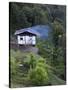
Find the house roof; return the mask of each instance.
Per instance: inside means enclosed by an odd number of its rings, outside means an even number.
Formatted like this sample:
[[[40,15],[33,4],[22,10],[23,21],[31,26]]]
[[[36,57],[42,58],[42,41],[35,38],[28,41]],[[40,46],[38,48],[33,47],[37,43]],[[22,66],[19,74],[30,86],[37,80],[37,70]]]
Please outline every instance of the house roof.
[[[30,28],[26,28],[18,30],[15,32],[15,35],[19,35],[19,34],[27,32],[35,35],[41,35],[31,27]]]
[[[51,28],[47,25],[35,25],[37,26],[33,26],[31,27],[18,30],[15,32],[15,35],[21,34],[25,32],[28,32],[38,36],[43,36],[41,35],[46,36],[47,36],[50,29]]]

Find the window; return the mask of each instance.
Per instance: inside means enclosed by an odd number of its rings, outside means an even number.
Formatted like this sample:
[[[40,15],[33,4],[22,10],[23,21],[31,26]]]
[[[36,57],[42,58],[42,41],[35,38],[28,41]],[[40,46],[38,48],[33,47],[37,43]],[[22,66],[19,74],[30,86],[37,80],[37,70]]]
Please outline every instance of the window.
[[[21,40],[23,40],[22,36],[20,39]]]

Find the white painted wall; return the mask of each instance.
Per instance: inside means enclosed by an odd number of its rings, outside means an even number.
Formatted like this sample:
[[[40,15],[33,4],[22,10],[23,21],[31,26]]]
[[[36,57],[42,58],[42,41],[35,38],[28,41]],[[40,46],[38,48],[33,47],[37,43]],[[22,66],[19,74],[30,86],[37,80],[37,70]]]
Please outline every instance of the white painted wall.
[[[22,36],[18,35],[17,38],[18,40],[18,44],[25,45],[35,45],[36,43],[36,37],[34,36]],[[23,38],[22,40],[20,39]]]

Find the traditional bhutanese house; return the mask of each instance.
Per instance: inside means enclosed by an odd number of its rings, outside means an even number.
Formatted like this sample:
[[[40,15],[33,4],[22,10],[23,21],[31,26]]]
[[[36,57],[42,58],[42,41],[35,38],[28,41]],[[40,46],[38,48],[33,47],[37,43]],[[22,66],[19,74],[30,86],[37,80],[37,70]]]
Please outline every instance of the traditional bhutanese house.
[[[24,28],[26,29],[21,29],[16,31],[15,34],[17,38],[17,43],[20,45],[36,45],[36,38],[38,34],[39,36],[39,33],[35,31],[30,28]]]

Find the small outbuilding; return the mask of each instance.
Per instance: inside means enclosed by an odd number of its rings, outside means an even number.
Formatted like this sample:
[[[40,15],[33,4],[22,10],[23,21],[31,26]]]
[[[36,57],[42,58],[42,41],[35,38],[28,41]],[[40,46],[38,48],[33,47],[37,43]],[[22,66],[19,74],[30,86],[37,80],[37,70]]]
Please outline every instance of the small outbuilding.
[[[24,28],[26,29],[21,29],[16,31],[15,34],[17,38],[17,43],[20,45],[36,45],[36,38],[38,34],[39,36],[39,33],[35,31],[30,28]]]

